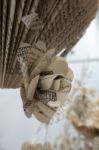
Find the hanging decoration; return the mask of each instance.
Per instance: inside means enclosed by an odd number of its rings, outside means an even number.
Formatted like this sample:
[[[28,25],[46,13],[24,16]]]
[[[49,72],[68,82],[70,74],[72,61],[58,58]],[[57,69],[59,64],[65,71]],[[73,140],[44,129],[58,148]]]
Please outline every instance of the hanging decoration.
[[[27,56],[27,60],[25,60],[24,56],[20,54],[19,55],[19,60],[21,69],[23,76],[23,82],[21,85],[21,96],[22,98],[24,111],[27,117],[31,117],[32,114],[34,114],[38,120],[42,121],[43,122],[48,123],[51,118],[55,112],[57,108],[63,105],[68,98],[68,95],[70,91],[71,87],[71,83],[73,78],[73,74],[71,70],[68,66],[66,60],[61,57],[54,56],[55,50],[53,49],[48,51],[36,62],[36,54],[34,60],[34,49],[35,51],[36,47],[39,47],[40,48],[40,44],[41,44],[45,47],[43,42],[37,42],[36,45],[35,49],[32,47],[28,52]],[[39,49],[40,50],[41,52],[41,49]],[[35,64],[34,62],[35,60]],[[29,67],[30,65],[30,69]]]

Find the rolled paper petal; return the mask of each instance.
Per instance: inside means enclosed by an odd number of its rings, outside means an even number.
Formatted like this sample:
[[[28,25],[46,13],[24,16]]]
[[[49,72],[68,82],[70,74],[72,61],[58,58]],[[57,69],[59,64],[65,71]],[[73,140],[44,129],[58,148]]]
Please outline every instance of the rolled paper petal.
[[[34,107],[34,103],[33,102],[28,100],[28,102],[24,105],[23,106],[25,115],[29,118],[32,116]]]
[[[38,109],[37,105],[35,105],[33,113],[36,118],[41,122],[48,124],[50,119],[46,116]]]
[[[34,105],[35,101],[35,99],[31,100],[28,100],[26,95],[25,88],[24,84],[22,84],[20,90],[20,94],[22,99],[24,112],[27,117],[30,118],[32,116],[33,112]]]
[[[27,99],[32,100],[33,100],[34,95],[36,90],[39,79],[39,75],[37,76],[31,80],[31,81],[28,87],[27,95]]]
[[[59,92],[55,93],[57,94],[57,101],[61,107],[65,102],[67,99],[68,101],[68,95],[70,91],[69,89],[69,91]]]
[[[55,89],[53,90],[58,91],[60,88],[60,84],[61,80],[59,79],[55,80],[54,80],[51,88],[52,90]]]
[[[46,90],[50,89],[52,85],[54,80],[58,75],[52,74],[54,75],[48,75],[41,77],[40,78],[40,86],[42,90]]]
[[[59,90],[63,89],[68,86],[71,86],[71,81],[66,78],[68,77],[62,74],[51,74],[53,75],[49,75],[41,76],[40,78],[40,82],[39,80],[40,84],[39,87],[40,85],[41,89],[45,90],[52,89],[56,90],[53,88],[60,88],[59,89]],[[54,84],[56,84],[56,86],[54,87]]]
[[[45,106],[42,102],[38,102],[37,105],[39,110],[49,118],[51,118],[55,112],[54,109],[52,109],[46,105]]]
[[[23,105],[27,102],[26,92],[25,91],[25,87],[23,83],[22,82],[20,89],[20,94],[22,99]]]
[[[46,68],[46,72],[47,71],[53,70],[53,74],[61,74],[65,76],[66,74],[67,76],[68,69],[68,65],[65,59],[61,57],[54,57],[52,60],[51,64]]]
[[[46,104],[49,106],[53,108],[55,108],[58,107],[56,108],[60,107],[60,105],[58,101],[52,102],[54,101],[50,101]]]
[[[51,88],[53,84],[54,81],[57,81],[57,79],[63,79],[66,77],[64,75],[60,74],[51,74],[53,75],[48,75],[41,77],[40,78],[40,86],[43,90],[47,90]],[[60,83],[59,86],[60,88]]]
[[[50,63],[51,63],[52,59],[55,54],[55,49],[52,49],[48,51],[44,54],[45,55],[41,57],[37,63],[36,61],[36,67],[32,69],[34,70],[31,71],[30,80],[31,82],[31,79],[35,77],[37,75],[39,75],[43,70],[44,72],[46,67],[47,68]]]
[[[70,67],[68,70],[68,73],[66,75],[67,80],[72,81],[74,77],[73,71],[72,71]]]
[[[53,104],[56,108],[56,103],[58,107],[59,105],[62,106],[68,97],[68,95],[71,89],[71,82],[67,80],[67,77],[65,80],[65,76],[61,75],[55,75],[57,74],[53,75],[55,74],[46,76],[40,78],[40,85],[39,85],[41,90],[40,90],[37,92],[39,99],[45,103],[48,103],[49,106],[51,105],[52,107],[52,103],[53,103]],[[58,90],[54,89],[54,84],[55,82],[56,84],[57,80],[56,78],[60,78],[60,80],[58,79]],[[49,102],[52,101],[54,102],[52,102],[50,103]],[[52,85],[53,83],[53,87]],[[52,90],[51,88],[52,86]],[[55,101],[55,105],[54,103]]]

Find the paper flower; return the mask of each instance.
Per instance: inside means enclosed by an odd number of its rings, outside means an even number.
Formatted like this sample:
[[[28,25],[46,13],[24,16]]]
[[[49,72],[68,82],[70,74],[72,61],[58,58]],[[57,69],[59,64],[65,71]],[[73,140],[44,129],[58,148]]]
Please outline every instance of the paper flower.
[[[34,114],[38,120],[48,123],[50,119],[53,115],[56,110],[59,106],[62,106],[67,99],[71,88],[71,83],[73,78],[73,74],[71,70],[68,66],[66,60],[60,57],[54,56],[54,49],[48,51],[41,57],[40,57],[39,61],[37,61],[36,65],[32,69],[30,73],[26,75],[25,74],[27,73],[25,68],[25,71],[22,71],[24,79],[25,78],[21,86],[21,98],[22,96],[24,110],[27,117],[31,117],[32,114]],[[22,66],[22,62],[21,64],[21,68],[23,68]],[[29,57],[28,60],[29,62]],[[23,67],[26,68],[25,66]],[[27,76],[27,80],[26,78]]]

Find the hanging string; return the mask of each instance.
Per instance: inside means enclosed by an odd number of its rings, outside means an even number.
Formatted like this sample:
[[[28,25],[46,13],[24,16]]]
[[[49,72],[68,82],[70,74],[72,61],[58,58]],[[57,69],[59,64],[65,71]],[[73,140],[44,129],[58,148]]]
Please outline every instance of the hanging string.
[[[44,139],[45,142],[43,143],[46,143],[46,150],[48,150],[48,140],[47,142],[48,138],[47,140],[48,136],[48,130],[49,124],[45,124],[45,130],[46,128],[45,137],[45,141]]]

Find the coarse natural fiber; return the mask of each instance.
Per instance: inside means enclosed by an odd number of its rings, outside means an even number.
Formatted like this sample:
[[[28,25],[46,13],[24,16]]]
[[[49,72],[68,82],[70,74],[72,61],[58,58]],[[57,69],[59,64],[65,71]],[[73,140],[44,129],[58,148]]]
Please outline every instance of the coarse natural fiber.
[[[54,48],[55,50],[55,54],[59,53],[64,47],[67,53],[77,42],[81,37],[91,21],[95,16],[97,8],[97,4],[98,0],[0,0],[0,61],[1,59],[0,68],[0,87],[3,88],[15,88],[20,87],[21,78],[22,78],[19,65],[17,61],[17,57],[18,49],[20,46],[20,44],[24,42],[30,44],[32,47],[38,40],[46,42],[45,43],[47,48],[46,51],[41,51],[40,57],[48,50]],[[29,46],[19,50],[23,52],[26,48],[28,52]],[[36,52],[35,50],[34,55]]]

